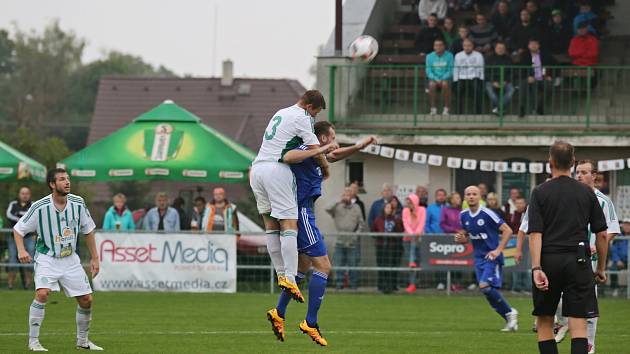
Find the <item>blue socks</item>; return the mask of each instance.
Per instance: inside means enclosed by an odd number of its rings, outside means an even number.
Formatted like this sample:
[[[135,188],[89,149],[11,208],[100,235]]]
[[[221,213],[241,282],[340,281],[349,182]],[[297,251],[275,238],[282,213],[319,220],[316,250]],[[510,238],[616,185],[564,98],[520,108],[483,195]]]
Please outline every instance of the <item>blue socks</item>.
[[[479,289],[485,296],[490,304],[495,310],[498,313],[505,319],[507,320],[506,314],[512,311],[511,307],[498,291],[494,288],[490,286]]]
[[[276,308],[278,312],[278,313],[283,319],[285,316],[286,310],[288,305],[292,299],[292,298],[286,291],[282,291],[280,295],[278,303]],[[304,280],[305,276],[302,272],[298,272],[296,276],[296,284],[299,284],[298,285]]]
[[[306,317],[307,324],[311,327],[317,327],[317,315],[325,294],[327,283],[328,278],[327,274],[322,273],[314,270],[309,284],[308,305],[308,309]]]

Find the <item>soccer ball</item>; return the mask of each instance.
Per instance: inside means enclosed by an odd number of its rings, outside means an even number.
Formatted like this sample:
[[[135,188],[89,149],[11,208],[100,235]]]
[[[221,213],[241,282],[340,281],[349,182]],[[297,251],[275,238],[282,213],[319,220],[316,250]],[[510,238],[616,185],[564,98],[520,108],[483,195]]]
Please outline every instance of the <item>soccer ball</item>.
[[[351,58],[355,61],[367,63],[374,59],[378,52],[378,42],[372,36],[367,35],[360,36],[352,42],[349,48]]]

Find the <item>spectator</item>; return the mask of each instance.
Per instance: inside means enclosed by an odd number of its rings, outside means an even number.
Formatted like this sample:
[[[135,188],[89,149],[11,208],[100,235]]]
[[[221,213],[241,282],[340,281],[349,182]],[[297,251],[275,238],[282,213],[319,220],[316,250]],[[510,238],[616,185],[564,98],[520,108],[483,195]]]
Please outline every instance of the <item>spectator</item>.
[[[563,18],[561,10],[553,10],[551,13],[552,16],[550,26],[545,38],[547,39],[546,46],[552,55],[568,54],[567,53],[573,32],[571,27]]]
[[[191,219],[191,230],[200,230],[203,223],[203,219],[205,214],[206,202],[205,197],[199,196],[194,199],[193,213]]]
[[[509,6],[507,1],[503,0],[498,2],[496,9],[494,13],[491,18],[491,22],[496,30],[498,36],[500,40],[505,40],[509,37],[510,31],[516,24],[516,19],[513,13],[509,12]]]
[[[20,187],[17,198],[9,203],[6,211],[7,223],[8,227],[13,228],[20,218],[27,213],[32,204],[31,197],[31,190],[27,187]],[[8,237],[8,249],[9,257],[8,262],[12,264],[19,264],[17,247],[13,236]],[[24,236],[24,244],[27,251],[34,258],[35,251],[35,247],[37,236],[34,232]],[[22,281],[22,285],[24,289],[29,289],[32,284],[32,272],[31,268],[20,268]],[[18,269],[17,267],[7,267],[7,282],[9,291],[13,289],[14,284]]]
[[[515,235],[517,234],[524,216],[525,212],[527,208],[527,204],[526,199],[520,196],[516,198],[515,205],[515,210],[511,215],[507,214],[505,215],[508,222],[508,226],[510,226],[513,231]]]
[[[486,16],[482,13],[478,13],[476,16],[476,25],[470,26],[470,39],[474,42],[475,50],[481,53],[485,54],[492,51],[493,44],[497,41],[498,37],[497,32],[492,24],[488,22]]]
[[[533,25],[538,28],[542,30],[546,25],[548,23],[548,19],[543,12],[539,7],[538,2],[531,0],[526,2],[525,6],[525,10],[530,14],[530,18]]]
[[[456,28],[455,30],[454,21],[451,17],[446,17],[443,24],[442,29],[442,37],[444,40],[446,47],[450,47],[453,42],[457,37]]]
[[[599,40],[588,31],[588,23],[584,21],[579,24],[578,23],[577,34],[571,41],[569,46],[568,53],[572,60],[572,64],[576,66],[594,66],[598,64],[599,52]]]
[[[573,20],[573,26],[574,34],[577,34],[579,24],[585,21],[588,25],[587,29],[590,33],[594,35],[598,35],[598,31],[599,25],[598,16],[592,11],[591,6],[588,2],[585,2],[580,5],[578,13]]]
[[[511,216],[514,212],[516,208],[516,201],[520,196],[521,198],[521,193],[519,189],[515,187],[511,187],[509,193],[509,197],[505,204],[503,205],[502,209],[505,214],[505,216],[504,220],[509,220]]]
[[[352,193],[352,204],[356,204],[360,207],[363,219],[364,221],[366,217],[365,208],[364,202],[360,200],[360,199],[358,195],[360,187],[358,182],[356,181],[352,183],[351,182],[350,186]]]
[[[522,117],[531,109],[532,114],[544,115],[544,96],[552,79],[549,70],[545,70],[545,66],[553,65],[553,58],[547,52],[540,50],[540,43],[538,39],[529,39],[528,50],[522,57],[520,65],[531,67],[527,71],[527,80],[519,85],[521,93],[527,96],[521,100],[522,104],[519,115]]]
[[[440,226],[444,233],[455,233],[462,230],[460,219],[460,214],[462,210],[461,206],[462,202],[461,196],[458,192],[454,192],[449,195],[448,200],[448,205],[442,209],[440,219]]]
[[[394,197],[393,193],[393,189],[391,185],[385,182],[382,187],[382,198],[374,201],[370,209],[368,217],[368,223],[370,230],[373,226],[373,223],[376,218],[377,217],[382,214],[382,211],[385,203],[389,203],[392,199]],[[395,209],[397,214],[402,209],[400,205]]]
[[[136,227],[133,219],[132,212],[128,208],[126,204],[126,195],[119,193],[112,197],[113,204],[106,212],[102,228],[105,230],[122,231],[131,230],[135,230]]]
[[[453,55],[449,52],[445,50],[445,42],[441,39],[436,39],[434,45],[434,51],[427,56],[425,69],[428,82],[430,101],[431,106],[430,111],[431,115],[437,115],[437,91],[441,90],[444,102],[443,115],[448,115],[449,113],[450,81],[453,74]]]
[[[481,114],[481,101],[482,83],[484,79],[484,59],[480,52],[474,51],[474,45],[472,40],[466,39],[463,43],[464,50],[455,55],[455,64],[453,78],[458,104],[458,114],[468,113],[463,110],[465,101],[465,97],[471,97],[474,102],[475,110],[475,114]]]
[[[375,237],[376,253],[376,261],[378,267],[398,267],[400,263],[402,248],[401,238],[397,237]],[[395,209],[391,202],[384,205],[383,214],[376,218],[371,232],[384,233],[402,233],[404,229],[402,221],[400,217],[395,215]],[[398,279],[396,271],[378,271],[378,289],[386,294],[397,291]]]
[[[416,37],[415,42],[415,47],[418,53],[423,56],[430,53],[434,47],[435,40],[439,39],[443,39],[441,30],[438,27],[438,20],[434,13],[429,16],[426,27],[422,28]]]
[[[446,0],[420,0],[418,7],[418,14],[420,19],[422,23],[428,22],[431,16],[436,16],[436,18],[441,20],[445,18],[448,9],[448,5]]]
[[[515,18],[519,15],[520,11],[524,8],[524,4],[523,0],[497,0],[494,5],[493,8],[498,9],[500,2],[504,2],[506,3],[508,8],[508,12],[511,16]]]
[[[185,202],[183,198],[182,197],[178,197],[173,201],[172,206],[178,213],[180,221],[181,230],[190,230],[190,222],[186,212],[184,208]]]
[[[334,221],[337,232],[344,233],[355,233],[363,231],[364,224],[359,206],[351,203],[352,193],[351,188],[345,188],[342,197],[341,201],[326,210],[330,214]],[[357,234],[352,236],[337,237],[333,259],[334,267],[337,269],[336,274],[336,288],[342,290],[346,271],[341,267],[356,267],[359,265],[360,253],[360,241]],[[348,272],[349,280],[349,288],[356,289],[358,285],[358,273],[355,269]]]
[[[610,271],[620,271],[628,268],[628,240],[616,240],[612,242],[611,249],[611,253],[609,267]],[[618,274],[611,274],[611,282],[612,296],[616,298],[619,294],[618,283]],[[622,221],[621,230],[622,231],[621,236],[630,236],[630,218],[627,218]]]
[[[426,187],[421,185],[420,185],[416,187],[415,195],[416,194],[417,195],[419,202],[419,206],[425,207],[425,209],[428,205],[428,191]]]
[[[509,38],[509,45],[514,55],[519,57],[515,60],[520,60],[521,56],[528,50],[528,41],[532,38],[541,38],[541,30],[532,23],[530,13],[524,9],[520,12],[520,20],[514,27]]]
[[[496,193],[490,192],[492,193],[488,193],[486,201],[486,208],[487,208],[493,211],[497,216],[501,217],[501,219],[505,219],[505,216],[502,210],[501,210],[499,201],[498,197]]]
[[[469,38],[470,36],[470,31],[468,27],[464,25],[461,25],[458,29],[458,38],[454,39],[449,48],[449,52],[457,54],[463,50],[463,42],[464,40]]]
[[[208,232],[223,232],[231,234],[239,232],[239,224],[237,206],[229,202],[226,196],[225,189],[218,187],[213,190],[213,199],[206,206],[201,225],[202,225],[201,230]]]
[[[402,209],[403,211],[402,205],[398,197],[394,196],[393,196],[390,202],[390,203],[392,206],[394,211],[394,215],[402,220]]]
[[[431,204],[427,209],[426,213],[427,217],[425,228],[425,234],[439,234],[444,233],[440,226],[440,221],[441,213],[442,209],[446,206],[446,200],[447,194],[446,190],[441,188],[435,191],[435,203]]]
[[[169,202],[169,199],[167,194],[163,192],[159,192],[156,196],[155,203],[156,201],[156,206],[150,209],[143,218],[143,229],[147,231],[156,231],[175,232],[180,231],[180,218],[178,212],[173,208],[168,206]]]
[[[404,253],[407,258],[409,268],[417,268],[419,259],[418,254],[418,247],[417,247],[420,236],[424,233],[424,229],[426,221],[426,209],[419,205],[419,199],[417,195],[411,192],[406,199],[405,207],[403,211],[402,219],[404,228],[404,233],[410,236],[405,236],[403,239],[403,243]],[[409,284],[406,290],[409,293],[414,293],[416,290],[416,286],[415,282],[416,278],[416,271],[411,271],[409,275]]]
[[[505,112],[506,108],[509,104],[515,91],[514,85],[512,83],[513,78],[511,66],[513,65],[511,58],[507,53],[507,49],[504,42],[497,42],[495,45],[495,50],[494,54],[488,57],[486,65],[491,67],[486,70],[486,78],[489,80],[485,82],[486,92],[491,102],[493,114],[500,114],[499,104],[501,104],[501,112]],[[499,95],[502,95],[502,99],[499,103]]]

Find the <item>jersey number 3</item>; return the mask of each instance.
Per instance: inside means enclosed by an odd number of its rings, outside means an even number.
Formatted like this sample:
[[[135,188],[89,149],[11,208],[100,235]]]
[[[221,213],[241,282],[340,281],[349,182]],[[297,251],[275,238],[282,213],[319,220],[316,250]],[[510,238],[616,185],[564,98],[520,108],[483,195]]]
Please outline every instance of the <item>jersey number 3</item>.
[[[275,116],[272,120],[273,124],[271,128],[271,132],[265,131],[265,139],[267,140],[271,140],[275,137],[277,128],[281,122],[282,121],[282,117],[280,116]]]

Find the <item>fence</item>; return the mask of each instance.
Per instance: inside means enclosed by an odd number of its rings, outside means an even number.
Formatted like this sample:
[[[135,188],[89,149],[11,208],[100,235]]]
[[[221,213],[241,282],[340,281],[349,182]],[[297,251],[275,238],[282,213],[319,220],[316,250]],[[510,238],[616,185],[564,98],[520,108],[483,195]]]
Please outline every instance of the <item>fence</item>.
[[[472,247],[454,243],[452,235],[423,235],[417,243],[404,241],[404,234],[379,234],[375,233],[353,234],[330,234],[326,236],[326,242],[332,259],[333,269],[329,282],[329,286],[343,292],[351,291],[393,293],[401,292],[412,283],[417,287],[417,294],[445,291],[449,296],[453,291],[467,293],[469,285],[475,284],[474,269],[472,265]],[[264,235],[242,235],[238,243],[237,268],[238,291],[277,292],[274,271],[266,251]],[[531,292],[530,268],[527,248],[523,252],[523,261],[517,265],[515,261],[515,238],[513,238],[504,253],[504,289],[526,293]],[[600,296],[624,294],[630,299],[630,274],[626,268],[622,270],[608,270],[608,283],[599,287]],[[6,289],[7,275],[4,267],[13,267],[19,274],[21,269],[32,269],[32,265],[15,264],[8,261],[7,243],[11,234],[11,229],[0,229],[0,286]],[[87,264],[89,257],[85,244],[80,244],[79,251],[82,260]],[[630,237],[617,237],[613,242],[630,240]],[[18,277],[16,288],[23,277]],[[195,233],[190,233],[190,237],[194,237]],[[411,253],[416,245],[416,252]],[[409,258],[414,253],[414,259]]]
[[[451,108],[448,116],[441,115],[443,103],[442,90],[436,93],[438,114],[430,114],[431,105],[427,67],[420,65],[349,65],[329,65],[329,120],[341,126],[425,127],[430,128],[477,128],[530,127],[611,128],[630,124],[630,90],[630,68],[610,66],[584,67],[564,66],[547,66],[535,75],[531,66],[516,66],[457,67],[453,69],[455,77],[470,77],[466,75],[484,75],[480,80],[461,80],[448,79],[450,96],[446,103]],[[542,74],[542,80],[534,79]]]

